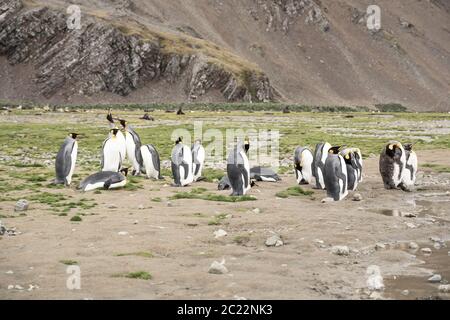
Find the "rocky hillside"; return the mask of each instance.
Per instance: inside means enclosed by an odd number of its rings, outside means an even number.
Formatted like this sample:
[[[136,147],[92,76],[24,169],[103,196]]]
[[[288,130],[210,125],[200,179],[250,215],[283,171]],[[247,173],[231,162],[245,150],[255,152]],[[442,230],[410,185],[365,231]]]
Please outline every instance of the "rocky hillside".
[[[89,102],[266,101],[274,100],[315,105],[367,105],[396,102],[417,110],[450,110],[450,4],[447,0],[376,1],[381,9],[381,30],[371,32],[366,26],[366,9],[373,1],[333,0],[118,0],[48,0],[0,0],[0,99],[35,100],[46,102]],[[82,13],[80,30],[68,30],[66,10],[70,3],[79,5]]]

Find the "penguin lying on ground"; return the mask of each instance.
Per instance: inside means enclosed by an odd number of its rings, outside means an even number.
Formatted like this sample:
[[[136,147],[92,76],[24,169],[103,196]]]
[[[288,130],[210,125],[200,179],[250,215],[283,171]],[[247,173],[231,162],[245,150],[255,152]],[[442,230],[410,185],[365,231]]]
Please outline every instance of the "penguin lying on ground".
[[[171,164],[172,162],[172,172],[174,180],[174,185],[179,187],[188,185],[193,182],[192,161],[192,156],[191,149],[183,144],[181,138],[178,138],[175,146],[172,151]]]
[[[244,195],[249,191],[251,187],[250,176],[250,167],[248,158],[246,153],[248,152],[249,148],[249,142],[245,140],[245,143],[239,141],[236,146],[230,153],[227,160],[227,173],[230,183],[232,190],[231,196],[240,196]]]
[[[347,181],[348,180],[347,173],[347,167],[343,157],[339,154],[338,147],[330,149],[328,156],[325,163],[324,170],[324,181],[327,192],[327,199],[323,199],[326,201],[340,201],[344,199],[348,194]]]
[[[250,179],[252,180],[266,182],[276,182],[281,180],[281,178],[275,172],[272,168],[263,167],[257,166],[259,167],[254,167],[250,169]]]
[[[413,144],[404,144],[404,146],[406,161],[405,167],[403,171],[402,177],[402,181],[400,187],[405,191],[410,191],[414,186],[418,169],[418,163],[417,154],[413,150]]]
[[[294,155],[294,164],[297,182],[299,184],[311,184],[313,175],[312,167],[314,158],[312,152],[307,148],[300,146],[296,148]]]
[[[128,169],[124,167],[120,172],[104,171],[96,173],[88,177],[81,182],[78,188],[79,189],[86,192],[102,188],[106,190],[120,188],[125,186],[127,182],[126,177],[128,173]]]
[[[141,151],[141,141],[139,136],[129,124],[126,120],[121,119],[120,122],[125,132],[126,148],[128,160],[129,158],[132,163],[133,167],[132,175],[137,176],[135,175],[140,175],[143,167],[143,161]]]
[[[362,175],[362,162],[359,162],[360,156],[361,153],[359,149],[355,148],[345,148],[339,153],[343,158],[345,162],[347,170],[347,190],[352,191],[356,190]]]
[[[152,178],[156,180],[160,180],[165,179],[161,175],[160,157],[158,152],[153,145],[145,145],[141,147],[141,153],[143,161],[143,168],[148,179]]]
[[[228,176],[229,175],[226,175],[222,177],[218,184],[218,190],[229,190],[231,188],[231,184],[229,179]]]
[[[101,162],[102,171],[109,171],[118,172],[122,165],[122,161],[123,157],[121,153],[122,143],[117,136],[120,130],[116,128],[110,130],[110,135],[104,142],[102,148],[102,164]]]
[[[194,182],[198,181],[201,177],[205,159],[205,155],[206,156],[204,147],[202,145],[200,140],[196,140],[192,147],[193,170],[193,180]]]
[[[329,153],[329,150],[333,147],[327,142],[317,144],[315,150],[313,160],[312,171],[314,176],[316,180],[316,189],[325,189],[324,174],[324,169],[325,163]]]
[[[405,150],[400,142],[396,141],[391,141],[384,147],[382,151],[380,156],[379,167],[380,173],[386,189],[394,189],[398,188],[402,181],[403,176],[403,172],[406,166],[406,154]]]
[[[67,186],[71,185],[72,178],[75,168],[77,157],[78,150],[77,133],[71,133],[65,140],[61,146],[58,153],[56,157],[55,165],[55,169],[56,175],[55,184],[63,184]]]

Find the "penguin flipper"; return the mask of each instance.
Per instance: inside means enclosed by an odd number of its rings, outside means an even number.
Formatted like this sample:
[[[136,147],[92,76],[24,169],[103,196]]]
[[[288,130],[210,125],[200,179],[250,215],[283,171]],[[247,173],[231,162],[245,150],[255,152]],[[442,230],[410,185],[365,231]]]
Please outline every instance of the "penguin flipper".
[[[109,180],[105,181],[104,185],[104,189],[107,190],[109,189],[112,183],[112,180],[111,179],[107,179]]]
[[[173,162],[171,164],[174,181],[176,185],[180,185],[181,184],[179,171],[179,167]]]
[[[189,174],[189,164],[183,161],[181,165],[184,169],[184,179],[187,179]]]

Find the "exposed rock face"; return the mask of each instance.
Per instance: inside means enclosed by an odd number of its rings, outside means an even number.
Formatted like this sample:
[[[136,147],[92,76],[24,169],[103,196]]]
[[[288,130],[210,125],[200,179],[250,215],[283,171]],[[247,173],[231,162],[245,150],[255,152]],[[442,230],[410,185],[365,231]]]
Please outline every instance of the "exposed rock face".
[[[257,3],[257,7],[265,13],[266,24],[267,26],[266,31],[268,32],[272,30],[275,31],[281,30],[284,34],[288,33],[290,24],[294,23],[300,17],[305,16],[304,21],[307,24],[313,24],[318,25],[321,30],[325,32],[330,31],[330,24],[319,5],[313,0],[253,0]],[[260,19],[258,13],[254,10],[250,10],[250,15],[256,20]],[[316,1],[318,2],[320,5],[320,1]]]
[[[34,66],[36,72],[33,79],[39,86],[40,94],[49,99],[63,89],[67,97],[75,94],[90,95],[104,91],[110,92],[124,96],[147,83],[164,79],[171,83],[185,81],[186,99],[194,100],[212,89],[220,90],[225,98],[230,101],[273,101],[273,90],[267,77],[263,73],[249,69],[237,74],[209,61],[207,57],[193,53],[186,54],[172,53],[163,50],[161,39],[151,40],[142,40],[139,35],[126,35],[114,26],[89,17],[80,30],[69,30],[66,23],[67,16],[62,12],[44,7],[40,8],[24,8],[20,0],[0,0],[0,55],[5,55],[10,64],[28,63]]]

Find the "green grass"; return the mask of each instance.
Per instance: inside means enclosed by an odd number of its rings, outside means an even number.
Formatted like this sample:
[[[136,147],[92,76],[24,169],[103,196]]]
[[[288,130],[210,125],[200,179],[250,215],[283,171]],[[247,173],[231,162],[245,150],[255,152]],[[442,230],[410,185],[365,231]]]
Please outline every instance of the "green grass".
[[[143,280],[150,280],[152,279],[152,275],[149,273],[145,271],[136,271],[138,272],[134,272],[124,273],[115,274],[111,277],[120,278],[138,279]]]
[[[159,197],[155,197],[154,199],[153,197],[151,201],[153,202],[157,202],[158,203],[162,202],[162,199]]]
[[[75,260],[60,260],[59,262],[65,265],[78,265],[79,263]]]
[[[208,225],[213,226],[221,225],[223,220],[225,220],[227,215],[225,214],[220,214],[215,216],[214,217],[214,218],[208,222]]]
[[[81,222],[82,220],[83,219],[79,216],[73,216],[70,220],[70,221],[75,222]]]
[[[117,257],[134,256],[142,257],[147,258],[153,258],[154,256],[151,252],[142,251],[138,252],[122,253],[116,254]]]
[[[314,192],[312,191],[305,190],[298,186],[294,186],[296,187],[291,187],[287,189],[284,191],[278,192],[276,195],[276,197],[283,198],[287,198],[291,196],[293,197],[306,196],[310,196],[314,194]]]
[[[250,196],[246,195],[242,196],[230,196],[218,195],[210,193],[203,193],[205,192],[197,193],[195,188],[190,192],[179,192],[169,198],[172,200],[187,199],[198,199],[207,201],[224,202],[236,202],[253,201],[258,200],[254,196]]]
[[[441,173],[450,173],[450,167],[448,166],[443,165],[439,164],[434,164],[426,163],[421,165],[422,167],[429,168],[436,172]]]

